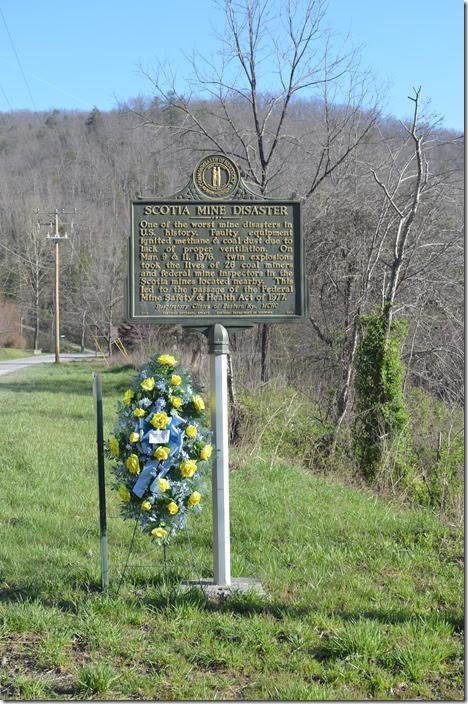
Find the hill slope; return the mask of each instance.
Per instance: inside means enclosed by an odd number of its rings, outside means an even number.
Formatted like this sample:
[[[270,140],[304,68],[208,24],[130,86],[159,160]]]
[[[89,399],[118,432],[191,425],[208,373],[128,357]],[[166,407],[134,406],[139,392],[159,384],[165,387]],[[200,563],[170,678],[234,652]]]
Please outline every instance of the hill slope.
[[[292,466],[271,463],[269,458],[254,457],[246,468],[231,473],[232,555],[234,576],[260,576],[268,596],[240,596],[221,604],[209,603],[197,590],[182,595],[176,587],[180,579],[211,576],[211,517],[209,496],[203,514],[193,521],[189,531],[167,550],[166,564],[161,550],[138,533],[117,595],[134,526],[121,521],[115,492],[108,491],[108,528],[111,589],[105,597],[99,593],[99,547],[94,418],[90,365],[72,364],[31,370],[0,380],[0,454],[2,466],[2,544],[0,548],[0,691],[2,698],[213,699],[339,699],[390,698],[463,699],[463,537],[425,511],[408,511],[361,492],[328,483]],[[114,423],[114,400],[126,389],[131,370],[102,370],[107,434]]]

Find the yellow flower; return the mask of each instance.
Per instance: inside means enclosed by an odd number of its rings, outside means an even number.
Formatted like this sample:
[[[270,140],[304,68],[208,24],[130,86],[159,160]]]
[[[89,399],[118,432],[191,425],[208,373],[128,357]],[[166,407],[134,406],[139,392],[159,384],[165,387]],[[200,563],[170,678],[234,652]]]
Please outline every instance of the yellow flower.
[[[173,501],[172,501],[167,505],[167,509],[170,515],[174,515],[178,513],[179,509],[178,505]]]
[[[171,377],[171,385],[175,386],[179,386],[181,383],[182,379],[179,375],[173,374]]]
[[[160,447],[157,447],[153,454],[153,455],[157,460],[162,461],[166,460],[168,457],[170,453],[170,449],[166,447],[158,446]]]
[[[147,512],[151,510],[152,506],[152,504],[147,500],[146,500],[141,503],[141,508],[142,510]]]
[[[190,507],[196,506],[200,501],[201,499],[201,495],[198,491],[194,491],[189,497],[187,502]]]
[[[134,392],[130,389],[128,389],[125,393],[123,399],[124,404],[126,405],[130,405],[134,396]]]
[[[181,463],[180,468],[181,473],[183,478],[190,478],[194,475],[197,470],[197,464],[195,460],[186,460]]]
[[[203,399],[200,395],[196,395],[192,396],[192,402],[194,406],[197,411],[200,411],[205,409],[205,405]]]
[[[165,429],[169,423],[169,419],[168,415],[164,412],[159,412],[154,414],[150,422],[152,426],[158,429]]]
[[[170,398],[171,404],[175,409],[180,409],[181,405],[182,407],[183,402],[182,398],[178,397],[172,397]]]
[[[188,425],[185,431],[187,437],[191,438],[195,438],[197,434],[197,429],[196,427],[192,425]]]
[[[165,493],[169,488],[170,484],[168,480],[164,478],[160,478],[158,481],[159,488],[162,493]]]
[[[161,539],[165,538],[167,535],[167,531],[163,528],[160,526],[151,531],[151,535]]]
[[[140,439],[140,434],[137,432],[132,432],[129,437],[129,441],[132,443],[138,442]]]
[[[153,377],[149,377],[145,379],[140,383],[141,388],[145,390],[146,391],[150,391],[154,390],[155,382]]]
[[[135,409],[133,413],[134,415],[135,416],[139,418],[143,417],[145,414],[145,410],[139,407]]]
[[[158,362],[162,365],[170,366],[174,367],[177,363],[176,359],[171,355],[163,354],[158,357]]]
[[[212,453],[212,445],[210,444],[206,444],[200,451],[199,455],[201,460],[206,460],[210,458]]]
[[[137,474],[140,472],[139,459],[137,455],[133,453],[131,454],[130,454],[126,461],[126,465],[131,474]]]
[[[129,490],[124,484],[120,484],[118,488],[118,493],[122,501],[126,502],[130,502],[131,495]]]
[[[108,446],[109,450],[114,456],[118,456],[120,451],[118,439],[114,436],[111,436],[109,440],[108,441]]]

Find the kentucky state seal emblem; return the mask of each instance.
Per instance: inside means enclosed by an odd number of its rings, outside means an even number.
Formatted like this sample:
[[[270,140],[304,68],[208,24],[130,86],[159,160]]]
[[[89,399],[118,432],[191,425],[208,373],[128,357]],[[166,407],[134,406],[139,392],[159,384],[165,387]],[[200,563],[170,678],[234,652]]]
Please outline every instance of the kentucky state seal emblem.
[[[240,174],[238,169],[234,162],[226,156],[219,154],[215,154],[203,158],[195,168],[193,178],[195,186],[204,196],[215,199],[225,198],[231,196],[236,190],[239,184],[240,178]]]

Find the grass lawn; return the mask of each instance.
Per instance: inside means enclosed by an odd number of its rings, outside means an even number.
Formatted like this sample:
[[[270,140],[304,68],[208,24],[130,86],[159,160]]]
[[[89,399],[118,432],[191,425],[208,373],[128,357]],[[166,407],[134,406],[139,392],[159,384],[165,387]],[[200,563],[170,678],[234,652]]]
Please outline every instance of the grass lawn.
[[[5,361],[33,356],[33,352],[15,348],[0,348],[0,361]]]
[[[428,511],[411,511],[359,491],[329,483],[298,468],[255,454],[245,469],[231,472],[232,575],[261,577],[267,597],[249,595],[214,604],[197,590],[180,593],[179,580],[211,576],[211,513],[209,496],[203,514],[193,520],[189,531],[168,548],[165,565],[161,549],[139,532],[118,593],[134,525],[119,518],[118,499],[108,483],[108,524],[110,591],[104,596],[99,592],[100,572],[94,413],[91,383],[92,364],[75,363],[31,369],[0,379],[1,534],[0,567],[0,696],[4,699],[271,699],[275,700],[358,699],[463,699],[463,537],[456,529],[443,525]],[[102,368],[106,438],[115,422],[115,398],[125,390],[133,371]]]

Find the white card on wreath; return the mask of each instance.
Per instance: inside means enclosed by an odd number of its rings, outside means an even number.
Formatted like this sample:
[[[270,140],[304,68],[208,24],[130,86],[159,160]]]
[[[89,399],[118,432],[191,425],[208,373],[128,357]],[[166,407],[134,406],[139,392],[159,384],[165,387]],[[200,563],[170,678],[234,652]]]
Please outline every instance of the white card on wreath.
[[[155,430],[149,432],[148,441],[150,444],[163,443],[168,443],[170,435],[170,430]]]

